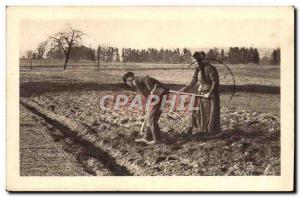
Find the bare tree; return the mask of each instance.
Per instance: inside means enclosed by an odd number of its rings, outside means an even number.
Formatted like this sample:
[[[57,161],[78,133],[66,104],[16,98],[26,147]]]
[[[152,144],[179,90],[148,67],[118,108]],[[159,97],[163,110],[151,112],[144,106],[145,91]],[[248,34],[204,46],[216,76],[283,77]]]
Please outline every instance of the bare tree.
[[[81,44],[81,40],[82,38],[85,34],[81,31],[70,26],[67,26],[69,27],[65,30],[57,33],[53,36],[50,36],[49,38],[52,42],[52,47],[57,48],[57,47],[61,49],[62,49],[63,52],[65,57],[64,67],[64,71],[66,69],[69,58],[70,58],[71,50],[74,46],[77,46]]]

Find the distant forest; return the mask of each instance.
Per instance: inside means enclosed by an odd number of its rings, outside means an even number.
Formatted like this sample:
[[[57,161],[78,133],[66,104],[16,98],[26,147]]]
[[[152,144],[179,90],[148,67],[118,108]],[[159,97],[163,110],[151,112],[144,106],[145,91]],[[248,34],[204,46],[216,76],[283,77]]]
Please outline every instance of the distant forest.
[[[71,51],[70,58],[72,60],[88,60],[100,62],[134,62],[157,63],[177,64],[184,63],[189,63],[193,60],[191,60],[192,52],[188,49],[184,47],[181,51],[179,48],[175,49],[163,49],[165,48],[157,49],[153,48],[143,49],[125,48],[119,49],[115,47],[109,47],[99,46],[95,49],[81,45],[82,46],[74,46]],[[215,48],[207,50],[207,58],[214,58],[229,64],[245,64],[252,63],[266,65],[280,65],[280,48],[274,49],[270,57],[265,56],[261,57],[257,49],[258,48],[231,47],[227,50]],[[52,48],[46,52],[45,50],[38,50],[35,52],[31,51],[27,51],[25,58],[38,59],[64,59],[64,54],[61,48]]]

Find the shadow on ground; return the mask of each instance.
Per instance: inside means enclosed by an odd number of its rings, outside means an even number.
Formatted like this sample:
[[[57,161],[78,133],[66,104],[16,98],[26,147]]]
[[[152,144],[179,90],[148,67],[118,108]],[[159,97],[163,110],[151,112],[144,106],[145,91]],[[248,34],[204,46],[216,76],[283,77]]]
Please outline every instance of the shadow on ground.
[[[90,82],[80,82],[76,83],[76,82],[72,83],[68,82],[64,83],[44,81],[37,82],[26,82],[20,83],[20,96],[25,97],[29,97],[35,95],[39,95],[45,93],[50,93],[70,91],[105,91],[103,90],[117,91],[121,90],[128,89],[125,85],[121,83],[107,84],[102,84]],[[263,93],[266,94],[280,94],[280,87],[276,86],[254,85],[236,85],[235,90],[237,92]],[[233,85],[220,85],[220,93],[231,93],[233,90]],[[169,89],[178,90],[184,86],[180,84],[166,84]],[[192,93],[195,90],[191,90]]]

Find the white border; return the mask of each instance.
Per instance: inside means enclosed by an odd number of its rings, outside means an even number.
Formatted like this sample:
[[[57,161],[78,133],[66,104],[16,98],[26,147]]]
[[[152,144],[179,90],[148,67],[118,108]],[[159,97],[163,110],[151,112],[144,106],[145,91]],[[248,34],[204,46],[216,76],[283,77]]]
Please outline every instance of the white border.
[[[3,133],[4,135],[5,131],[5,101],[6,97],[5,90],[5,67],[6,63],[5,50],[5,6],[8,5],[229,5],[227,6],[234,5],[294,5],[299,8],[300,3],[296,0],[272,0],[268,1],[264,0],[245,0],[241,1],[237,0],[233,1],[211,0],[200,1],[194,0],[180,1],[176,0],[172,1],[160,0],[150,0],[141,2],[139,1],[134,1],[130,0],[125,2],[120,0],[119,1],[115,0],[96,1],[90,0],[76,0],[64,1],[60,0],[44,1],[38,1],[28,0],[25,2],[21,0],[11,0],[9,1],[1,1],[0,4],[1,5],[0,16],[1,20],[0,21],[1,34],[0,39],[0,51],[1,49],[0,58],[0,62],[2,63],[0,67],[0,72],[2,76],[0,76],[0,80],[2,80],[0,84],[0,90],[3,92],[0,95],[0,105],[2,109],[0,113],[1,118],[0,121],[0,125],[2,125]],[[5,172],[5,165],[3,161],[0,166],[2,170],[1,174],[4,178]],[[1,151],[2,158],[5,158],[5,148]],[[2,137],[1,140],[3,146],[5,147],[5,141],[5,137]],[[1,181],[4,189],[5,185],[5,179],[3,178],[2,177]],[[3,194],[8,195],[3,188],[2,193]],[[299,54],[299,49],[297,54]],[[297,89],[298,93],[300,91]],[[300,121],[300,119],[296,120]],[[298,139],[299,141],[299,134]],[[298,25],[298,19],[297,22]]]

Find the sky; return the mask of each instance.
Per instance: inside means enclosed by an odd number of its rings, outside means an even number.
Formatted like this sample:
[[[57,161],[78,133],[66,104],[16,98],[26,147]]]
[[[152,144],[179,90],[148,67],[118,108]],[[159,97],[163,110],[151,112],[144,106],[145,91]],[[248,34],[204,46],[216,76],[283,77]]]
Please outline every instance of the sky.
[[[241,20],[219,19],[204,19],[174,20],[170,19],[164,20],[155,19],[135,20],[131,19],[125,20],[113,19],[89,20],[23,20],[20,24],[20,53],[22,54],[29,49],[35,49],[39,43],[47,39],[47,37],[56,33],[62,30],[68,25],[81,30],[87,34],[81,42],[86,46],[96,48],[99,44],[104,45],[117,47],[146,48],[152,47],[157,48],[181,48],[185,47],[190,48],[225,47],[237,46],[265,48],[277,48],[279,45],[280,21],[273,19],[245,19]]]

